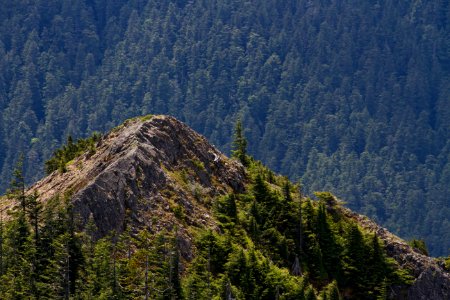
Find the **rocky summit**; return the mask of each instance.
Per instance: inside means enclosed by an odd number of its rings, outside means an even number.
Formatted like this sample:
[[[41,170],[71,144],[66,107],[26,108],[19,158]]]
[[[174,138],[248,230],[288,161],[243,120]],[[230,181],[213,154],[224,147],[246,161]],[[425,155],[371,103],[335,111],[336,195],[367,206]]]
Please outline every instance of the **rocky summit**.
[[[171,116],[158,115],[131,119],[113,130],[99,141],[94,155],[85,153],[70,163],[67,171],[63,173],[56,171],[31,187],[30,191],[36,191],[44,203],[57,195],[67,195],[73,204],[75,213],[79,216],[82,225],[86,224],[91,215],[102,237],[113,230],[121,233],[127,221],[139,226],[150,226],[158,230],[177,226],[183,232],[183,227],[173,213],[178,208],[182,209],[187,225],[215,227],[209,211],[205,207],[205,201],[227,193],[244,191],[245,173],[243,166],[236,161],[228,158],[207,142],[205,138]]]
[[[216,233],[231,232],[236,236],[243,236],[242,240],[254,240],[242,246],[246,251],[258,244],[272,229],[262,232],[259,238],[254,237],[251,228],[263,227],[256,218],[255,224],[247,227],[245,219],[252,220],[251,213],[259,207],[251,202],[250,197],[255,197],[255,203],[260,200],[260,208],[269,203],[278,203],[274,199],[280,195],[282,189],[286,199],[292,201],[288,183],[279,189],[277,184],[282,178],[267,170],[266,183],[251,175],[255,169],[266,170],[252,160],[252,172],[237,160],[226,157],[203,137],[181,122],[170,116],[155,115],[131,119],[98,140],[94,150],[86,152],[67,163],[64,172],[56,170],[29,188],[26,195],[38,195],[39,202],[48,207],[57,199],[65,199],[71,206],[80,231],[92,220],[97,229],[95,239],[100,239],[113,232],[121,233],[128,229],[135,232],[146,227],[154,234],[166,231],[176,231],[179,250],[182,258],[188,265],[196,256],[193,228],[211,230]],[[450,299],[450,276],[442,262],[422,254],[402,240],[366,217],[339,206],[328,207],[328,223],[340,228],[352,221],[369,236],[373,235],[382,241],[386,255],[394,259],[396,267],[408,273],[411,281],[396,281],[385,287],[385,296],[390,299]],[[235,221],[227,223],[218,217],[213,202],[227,195],[240,195],[246,193],[251,196],[243,197],[233,209],[244,212],[234,217]],[[322,288],[327,277],[320,275],[314,280],[315,262],[310,266],[305,266],[309,271],[314,289]],[[359,297],[351,282],[341,280],[347,287],[340,292],[344,298],[355,299]],[[314,220],[319,219],[321,203],[304,199],[315,203],[308,209],[318,211]],[[277,242],[269,243],[265,251],[260,252],[270,257],[272,247],[278,247]],[[309,255],[309,246],[299,242],[300,247],[306,248],[304,255]],[[278,213],[273,208],[269,208],[268,216]],[[296,242],[286,243],[286,247],[296,247]],[[290,228],[293,224],[287,224],[276,228]],[[258,199],[265,193],[270,193],[264,200]],[[282,263],[285,258],[272,255]],[[301,273],[299,264],[296,273]],[[328,258],[323,256],[324,265]],[[245,206],[250,207],[246,213]],[[305,244],[309,237],[305,236]],[[277,229],[283,235],[282,229]],[[273,189],[273,193],[266,192]],[[228,262],[225,268],[232,263]]]

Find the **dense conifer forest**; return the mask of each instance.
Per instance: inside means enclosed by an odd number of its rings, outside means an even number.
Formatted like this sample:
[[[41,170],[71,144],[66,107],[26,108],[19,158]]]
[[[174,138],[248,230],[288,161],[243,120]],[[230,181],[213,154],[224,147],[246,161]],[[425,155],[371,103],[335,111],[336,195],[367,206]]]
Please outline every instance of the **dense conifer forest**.
[[[250,153],[276,171],[302,182],[310,196],[314,190],[329,190],[346,200],[349,207],[370,216],[404,238],[424,238],[432,255],[447,255],[450,247],[450,45],[449,0],[418,1],[390,0],[353,1],[267,0],[244,1],[224,0],[218,1],[68,0],[2,1],[0,8],[0,190],[5,192],[20,154],[24,154],[24,174],[28,183],[44,175],[43,163],[70,135],[75,139],[88,136],[95,131],[104,132],[130,117],[150,113],[172,114],[203,134],[225,152],[231,149],[231,132],[236,118],[241,118]]]
[[[37,193],[25,194],[21,163],[14,169],[14,179],[9,191],[9,199],[15,202],[6,219],[0,219],[0,299],[7,299],[270,299],[315,300],[364,299],[385,299],[394,285],[398,293],[404,293],[412,281],[411,270],[399,266],[397,262],[386,255],[383,242],[374,234],[362,229],[355,220],[345,216],[341,211],[341,204],[330,192],[315,192],[316,201],[301,195],[301,186],[292,184],[286,177],[278,176],[245,153],[245,140],[237,130],[234,156],[247,166],[246,175],[248,184],[245,193],[223,195],[218,198],[202,200],[212,213],[218,228],[213,229],[187,224],[183,209],[172,211],[187,232],[195,237],[191,250],[187,248],[176,227],[162,229],[134,226],[130,216],[125,221],[122,233],[113,231],[101,239],[93,215],[81,231],[79,216],[74,211],[70,193],[57,194],[45,203],[39,202]],[[73,144],[67,144],[50,161],[78,152]],[[182,256],[182,252],[191,254],[189,260]],[[65,169],[59,168],[57,172],[64,173]]]

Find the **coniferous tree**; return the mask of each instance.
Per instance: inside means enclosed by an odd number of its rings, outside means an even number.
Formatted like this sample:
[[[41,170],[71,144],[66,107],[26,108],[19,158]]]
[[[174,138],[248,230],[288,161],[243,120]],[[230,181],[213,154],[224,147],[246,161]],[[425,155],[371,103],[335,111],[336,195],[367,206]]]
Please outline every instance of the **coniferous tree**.
[[[26,208],[27,204],[26,201],[27,199],[25,193],[25,179],[23,173],[23,164],[24,158],[23,154],[21,154],[18,161],[13,173],[14,178],[13,178],[9,192],[10,197],[11,197],[16,201],[21,214],[26,215]]]
[[[163,295],[163,299],[174,300],[179,299],[183,299],[183,296],[181,288],[180,269],[180,256],[178,243],[176,235],[172,242],[169,255],[169,273],[168,275],[169,287]]]
[[[305,300],[317,300],[317,296],[316,296],[313,288],[311,287],[310,287],[306,290],[305,295]]]
[[[367,248],[365,244],[363,236],[357,224],[352,223],[350,226],[347,237],[347,243],[344,255],[345,255],[345,259],[344,272],[346,273],[347,285],[352,287],[359,291],[359,296],[364,297],[365,293],[364,288],[368,285],[367,278],[371,274],[366,274],[364,271],[367,260]]]
[[[331,282],[326,288],[327,299],[330,300],[341,300],[341,298],[336,280],[335,280]]]
[[[327,217],[324,203],[320,203],[318,208],[317,221],[316,229],[320,247],[322,251],[324,266],[330,276],[335,279],[339,279],[340,271],[341,268],[340,263],[340,256],[341,250],[338,244],[335,239],[335,236],[333,232],[330,227],[330,222]]]
[[[27,213],[29,221],[34,233],[34,239],[36,246],[37,246],[39,238],[39,225],[42,220],[42,214],[43,210],[42,205],[38,200],[38,196],[36,191],[33,195],[27,196],[26,204],[27,206]]]
[[[249,162],[249,159],[247,155],[247,141],[244,135],[241,121],[239,118],[237,122],[236,121],[235,129],[233,145],[234,150],[232,152],[232,156],[238,159],[244,166],[248,166]]]

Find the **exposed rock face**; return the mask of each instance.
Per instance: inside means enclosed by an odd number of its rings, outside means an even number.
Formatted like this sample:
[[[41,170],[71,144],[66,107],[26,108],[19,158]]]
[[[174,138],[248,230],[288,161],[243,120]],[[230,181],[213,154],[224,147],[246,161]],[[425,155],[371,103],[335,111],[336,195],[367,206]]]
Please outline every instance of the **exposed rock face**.
[[[29,193],[37,191],[41,200],[45,202],[56,196],[69,197],[80,220],[81,226],[85,225],[91,215],[99,230],[99,236],[103,236],[113,230],[122,231],[128,223],[139,226],[145,226],[155,232],[177,226],[180,237],[182,255],[187,259],[192,258],[191,235],[188,228],[199,227],[217,227],[211,215],[211,199],[230,192],[243,192],[245,188],[245,170],[241,164],[224,156],[203,137],[172,117],[164,116],[154,116],[150,118],[136,118],[115,129],[100,141],[95,154],[91,156],[86,154],[74,160],[68,167],[68,171],[62,174],[56,171],[30,188]],[[412,270],[415,280],[411,287],[394,287],[389,291],[390,299],[435,300],[450,300],[450,276],[434,259],[418,253],[402,240],[366,217],[355,213],[345,208],[340,208],[343,214],[357,221],[362,227],[377,234],[384,242],[387,253],[402,266]]]
[[[443,269],[434,258],[429,257],[417,252],[404,241],[387,230],[366,217],[355,213],[343,207],[342,212],[347,216],[358,221],[362,227],[372,232],[377,234],[380,239],[384,241],[386,250],[388,255],[396,260],[401,266],[411,270],[415,279],[412,285],[407,290],[406,294],[402,291],[402,287],[394,288],[390,291],[390,299],[397,299],[424,300],[446,300],[450,299],[450,274]]]
[[[185,240],[189,240],[189,234],[185,231],[183,224],[194,226],[216,226],[209,214],[210,208],[209,199],[232,191],[239,192],[244,190],[245,176],[244,169],[241,164],[224,156],[203,137],[182,123],[171,117],[165,116],[154,116],[147,120],[140,118],[130,120],[120,127],[114,130],[101,140],[94,155],[90,157],[85,155],[76,159],[68,168],[68,172],[61,174],[56,171],[33,186],[30,190],[37,190],[43,202],[57,195],[69,194],[76,213],[80,216],[82,225],[86,223],[91,214],[99,230],[99,235],[103,236],[112,230],[121,231],[129,221],[135,225],[146,226],[155,231],[172,228],[176,224]]]

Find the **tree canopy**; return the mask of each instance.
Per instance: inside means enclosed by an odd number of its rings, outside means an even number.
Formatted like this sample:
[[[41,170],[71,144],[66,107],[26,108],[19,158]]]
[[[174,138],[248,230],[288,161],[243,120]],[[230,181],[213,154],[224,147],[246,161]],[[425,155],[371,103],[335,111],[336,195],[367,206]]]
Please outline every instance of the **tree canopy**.
[[[248,143],[248,153],[261,160],[274,170],[304,183],[304,194],[317,190],[329,190],[347,201],[350,207],[373,218],[404,238],[424,238],[432,255],[445,255],[450,247],[450,161],[450,106],[449,1],[310,1],[306,0],[208,1],[105,1],[12,1],[1,0],[0,5],[0,162],[0,190],[5,191],[20,152],[24,153],[24,175],[28,183],[44,175],[42,165],[71,135],[75,140],[88,137],[94,131],[104,132],[131,117],[150,113],[174,115],[204,135],[226,153],[231,150],[234,120],[240,115]]]

